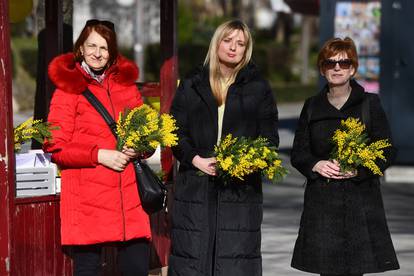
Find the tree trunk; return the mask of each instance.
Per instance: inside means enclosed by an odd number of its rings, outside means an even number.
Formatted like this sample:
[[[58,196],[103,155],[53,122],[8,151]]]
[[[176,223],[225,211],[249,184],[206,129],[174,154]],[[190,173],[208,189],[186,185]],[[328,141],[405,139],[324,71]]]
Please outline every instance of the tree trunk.
[[[220,4],[223,12],[223,16],[227,16],[227,11],[228,13],[227,8],[227,1],[225,0],[220,0]]]
[[[301,84],[308,84],[309,82],[309,52],[310,48],[311,30],[311,17],[309,16],[304,15],[302,19],[302,23],[301,44],[301,55],[302,65],[301,76],[300,81],[301,79]]]
[[[232,14],[231,14],[233,18],[238,18],[240,17],[241,5],[240,0],[231,0],[231,8]]]

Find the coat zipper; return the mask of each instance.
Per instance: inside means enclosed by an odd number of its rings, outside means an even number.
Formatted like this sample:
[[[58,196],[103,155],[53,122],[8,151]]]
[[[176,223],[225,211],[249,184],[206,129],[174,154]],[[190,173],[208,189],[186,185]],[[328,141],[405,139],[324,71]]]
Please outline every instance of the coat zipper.
[[[119,178],[118,184],[118,188],[120,193],[121,203],[122,222],[123,230],[123,241],[127,240],[126,239],[126,230],[125,215],[125,211],[123,201],[124,203],[123,197],[122,186],[121,173],[118,173],[118,180]],[[110,94],[109,85],[109,81],[108,79],[106,90],[107,94],[110,104],[112,110],[112,114],[115,121],[115,112],[111,98]]]
[[[126,233],[125,216],[123,202],[123,194],[121,184],[121,175],[119,172],[119,188],[121,200],[121,208],[123,224],[123,241],[127,240],[126,239]]]

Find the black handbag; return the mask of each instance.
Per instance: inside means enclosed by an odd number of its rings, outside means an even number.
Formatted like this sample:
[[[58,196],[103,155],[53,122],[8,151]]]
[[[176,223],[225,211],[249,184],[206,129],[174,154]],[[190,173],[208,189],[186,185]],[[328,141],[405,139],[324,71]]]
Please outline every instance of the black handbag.
[[[166,205],[166,200],[167,190],[164,184],[156,174],[152,170],[146,163],[143,163],[138,159],[133,161],[134,166],[137,180],[138,190],[141,201],[142,206],[147,213],[154,213],[159,211],[163,209]]]
[[[151,214],[160,211],[166,207],[167,201],[167,189],[165,185],[146,163],[144,163],[139,159],[135,159],[133,163],[136,175],[137,185],[138,191],[143,209],[149,214]],[[101,102],[87,89],[82,93],[86,98],[104,119],[110,128],[114,136],[117,138],[116,129],[116,123]]]

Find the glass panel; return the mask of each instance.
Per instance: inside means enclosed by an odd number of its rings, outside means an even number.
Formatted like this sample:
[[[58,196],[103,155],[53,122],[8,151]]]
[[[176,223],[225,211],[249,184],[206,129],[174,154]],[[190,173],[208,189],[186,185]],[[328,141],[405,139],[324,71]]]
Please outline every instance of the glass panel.
[[[17,5],[11,5],[11,19],[12,23],[10,24],[11,38],[12,61],[13,75],[12,80],[13,102],[13,111],[14,125],[16,126],[33,116],[36,88],[36,81],[38,69],[38,42],[37,37],[39,32],[44,26],[44,2],[39,3],[25,0]],[[30,140],[23,144],[20,152],[27,152],[30,148]]]

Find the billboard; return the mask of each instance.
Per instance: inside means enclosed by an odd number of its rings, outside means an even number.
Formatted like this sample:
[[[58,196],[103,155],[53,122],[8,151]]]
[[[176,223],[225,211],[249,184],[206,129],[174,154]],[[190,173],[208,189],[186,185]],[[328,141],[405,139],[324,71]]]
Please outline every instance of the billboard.
[[[357,74],[355,77],[362,86],[369,92],[373,92],[378,93],[379,89],[380,59],[380,31],[381,9],[381,1],[360,2],[338,1],[336,5],[334,21],[334,36],[343,38],[348,36],[353,39],[357,48],[359,59],[359,66]]]

